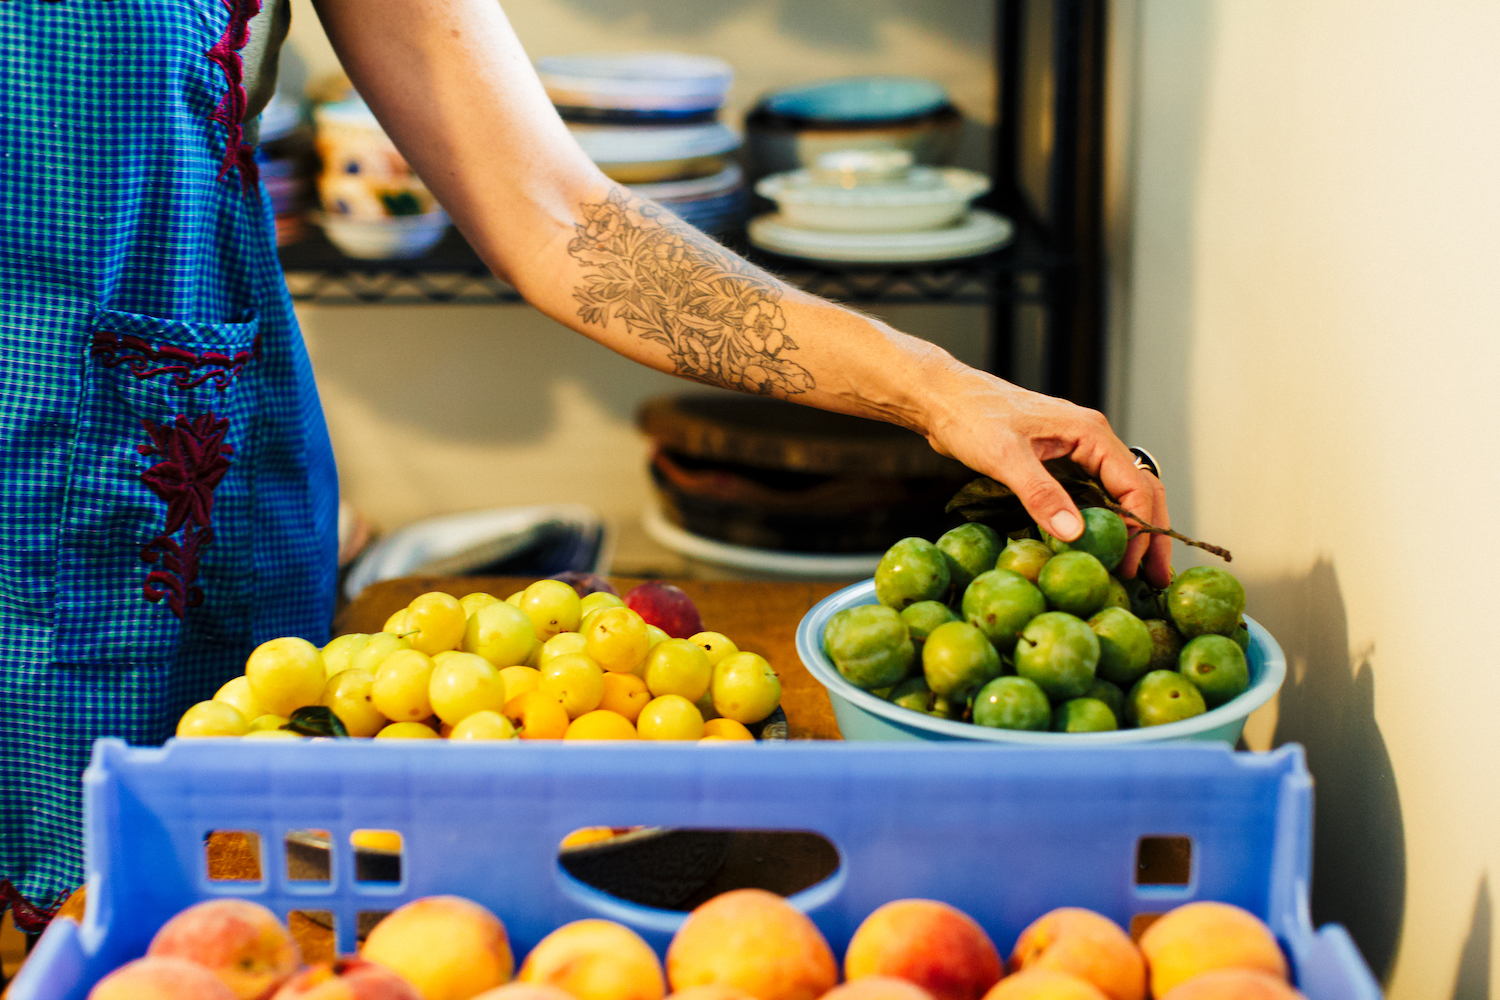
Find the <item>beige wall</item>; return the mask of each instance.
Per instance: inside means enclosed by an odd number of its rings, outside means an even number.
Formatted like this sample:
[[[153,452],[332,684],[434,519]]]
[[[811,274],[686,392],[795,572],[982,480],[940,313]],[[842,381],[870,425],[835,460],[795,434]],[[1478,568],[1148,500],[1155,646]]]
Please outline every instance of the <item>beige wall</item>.
[[[640,401],[662,393],[702,389],[630,364],[524,306],[302,307],[298,311],[311,350],[347,497],[383,527],[392,528],[435,513],[547,502],[586,502],[631,536],[647,496],[646,443],[632,425]],[[967,113],[980,122],[992,118],[994,77],[990,61],[990,0],[947,0],[915,6],[891,0],[814,0],[803,4],[762,0],[512,0],[503,6],[532,56],[575,51],[673,49],[719,55],[732,63],[737,78],[724,119],[738,129],[746,107],[772,87],[821,77],[863,73],[914,73],[942,81]],[[886,308],[881,315],[902,328],[936,341],[970,363],[985,364],[985,313],[981,307]],[[312,78],[338,70],[309,0],[295,0],[291,45]],[[965,155],[972,161],[983,156],[983,136],[976,135]]]
[[[1500,7],[1492,2],[1144,1],[1122,5],[1136,72],[1114,95],[1134,108],[1133,153],[1119,164],[1133,226],[1117,284],[1129,292],[1127,345],[1119,357],[1118,412],[1129,437],[1160,451],[1178,525],[1232,549],[1254,614],[1282,641],[1293,667],[1277,713],[1255,720],[1254,743],[1303,741],[1318,784],[1315,916],[1348,923],[1376,966],[1390,964],[1390,995],[1401,1000],[1491,996],[1494,875],[1500,872],[1500,665],[1493,636],[1500,596],[1500,523],[1488,508],[1500,485],[1500,392]]]

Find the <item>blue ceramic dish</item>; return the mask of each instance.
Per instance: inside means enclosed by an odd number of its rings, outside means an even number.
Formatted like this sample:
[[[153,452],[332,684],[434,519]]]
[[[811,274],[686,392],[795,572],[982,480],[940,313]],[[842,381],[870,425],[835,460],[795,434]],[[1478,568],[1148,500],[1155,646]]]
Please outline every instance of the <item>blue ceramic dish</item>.
[[[1096,733],[1055,733],[992,729],[968,723],[932,717],[892,704],[847,682],[822,650],[823,629],[833,614],[848,607],[876,603],[873,579],[839,590],[813,607],[801,621],[796,634],[796,647],[803,664],[827,688],[840,730],[845,740],[962,740],[1061,747],[1134,744],[1187,740],[1215,740],[1237,744],[1248,715],[1272,698],[1285,680],[1286,664],[1282,649],[1263,627],[1245,615],[1250,635],[1248,658],[1251,687],[1236,699],[1196,717],[1155,727]]]
[[[933,112],[948,102],[944,87],[932,81],[914,77],[890,76],[865,76],[829,80],[774,92],[765,98],[764,107],[774,114],[801,120],[834,123],[892,121],[916,117]]]

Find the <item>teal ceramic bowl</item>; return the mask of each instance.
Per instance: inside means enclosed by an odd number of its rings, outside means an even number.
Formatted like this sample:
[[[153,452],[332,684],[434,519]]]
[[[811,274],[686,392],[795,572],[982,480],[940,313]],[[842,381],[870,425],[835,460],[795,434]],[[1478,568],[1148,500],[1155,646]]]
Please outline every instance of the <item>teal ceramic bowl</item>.
[[[1248,616],[1244,616],[1251,637],[1247,657],[1251,682],[1248,691],[1231,701],[1194,718],[1154,727],[1097,733],[1059,733],[1001,730],[929,716],[896,706],[845,681],[821,648],[823,631],[832,614],[849,607],[876,603],[873,579],[839,590],[816,605],[803,617],[796,634],[796,647],[803,664],[827,689],[842,736],[847,740],[961,740],[1033,745],[1072,746],[1135,744],[1190,740],[1213,740],[1237,744],[1248,715],[1271,699],[1285,680],[1286,668],[1284,653],[1268,632]]]

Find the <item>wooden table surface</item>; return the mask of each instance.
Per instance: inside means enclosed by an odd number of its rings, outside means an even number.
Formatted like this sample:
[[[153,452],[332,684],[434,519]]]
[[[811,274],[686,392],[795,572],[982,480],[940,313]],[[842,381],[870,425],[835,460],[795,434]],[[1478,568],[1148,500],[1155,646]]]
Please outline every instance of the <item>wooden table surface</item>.
[[[739,648],[765,657],[779,676],[783,685],[782,706],[787,716],[790,739],[841,739],[825,688],[804,668],[795,650],[795,631],[803,616],[820,600],[847,584],[843,582],[683,581],[676,583],[694,600],[706,629],[725,633]],[[373,584],[336,616],[334,634],[379,631],[387,618],[422,593],[440,591],[459,597],[475,592],[491,593],[501,600],[533,581],[529,578],[501,577],[409,577]],[[622,595],[641,580],[614,578],[612,582]]]

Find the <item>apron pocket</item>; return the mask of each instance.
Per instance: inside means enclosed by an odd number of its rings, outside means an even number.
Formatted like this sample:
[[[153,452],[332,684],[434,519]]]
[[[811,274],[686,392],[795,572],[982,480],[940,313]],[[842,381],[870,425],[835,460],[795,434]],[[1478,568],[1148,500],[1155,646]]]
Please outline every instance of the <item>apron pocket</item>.
[[[163,662],[187,635],[242,645],[249,642],[253,561],[250,549],[254,500],[255,424],[260,346],[258,319],[222,324],[188,322],[99,309],[91,319],[67,498],[59,530],[54,658],[61,663]]]

